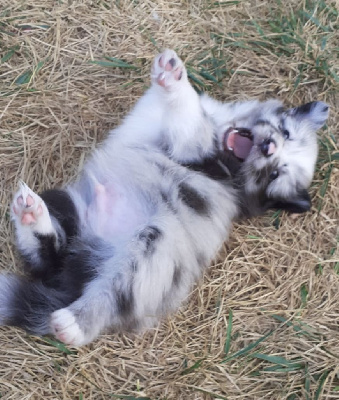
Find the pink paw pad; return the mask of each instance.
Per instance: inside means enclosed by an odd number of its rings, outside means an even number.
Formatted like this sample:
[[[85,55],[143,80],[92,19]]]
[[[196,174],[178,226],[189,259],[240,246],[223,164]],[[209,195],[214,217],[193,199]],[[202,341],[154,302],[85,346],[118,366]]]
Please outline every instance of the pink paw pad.
[[[38,218],[43,214],[43,209],[42,205],[37,203],[37,199],[42,200],[24,184],[22,184],[19,193],[17,197],[13,202],[12,208],[15,215],[20,218],[21,225],[31,225],[36,223]]]
[[[182,76],[182,68],[180,67],[175,68],[176,64],[177,64],[175,59],[171,58],[164,66],[164,63],[163,56],[161,56],[159,60],[159,66],[165,70],[163,71],[173,71],[173,76],[176,81],[180,80]],[[158,77],[157,82],[160,86],[165,87],[166,83],[165,78],[166,78],[165,73],[161,73]]]
[[[184,67],[181,61],[173,51],[169,50],[165,50],[160,56],[160,57],[156,59],[154,64],[152,73],[154,74],[154,78],[157,84],[165,88],[169,88],[174,82],[180,81],[183,76],[184,71]]]

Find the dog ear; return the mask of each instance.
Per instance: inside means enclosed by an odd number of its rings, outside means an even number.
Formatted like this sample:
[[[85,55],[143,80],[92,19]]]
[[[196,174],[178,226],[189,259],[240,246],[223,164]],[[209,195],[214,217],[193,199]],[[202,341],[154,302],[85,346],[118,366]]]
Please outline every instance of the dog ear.
[[[290,199],[280,199],[271,201],[268,208],[285,210],[291,213],[303,213],[309,211],[311,207],[311,199],[306,189],[302,189],[304,190],[299,191],[297,195]]]
[[[328,117],[329,113],[329,107],[326,103],[319,101],[315,101],[313,102],[307,103],[298,107],[293,108],[287,111],[288,114],[300,120],[306,120],[312,126],[314,130],[320,129],[325,123]]]

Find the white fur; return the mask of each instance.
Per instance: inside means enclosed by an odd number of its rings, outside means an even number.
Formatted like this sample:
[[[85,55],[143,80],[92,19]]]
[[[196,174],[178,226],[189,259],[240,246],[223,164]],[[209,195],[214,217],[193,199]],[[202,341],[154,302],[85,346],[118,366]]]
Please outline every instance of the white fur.
[[[328,114],[319,117],[321,105],[304,117],[292,111],[284,119],[291,135],[289,142],[283,138],[280,125],[283,117],[276,112],[281,103],[275,100],[260,103],[256,100],[242,103],[223,104],[206,96],[199,97],[190,85],[182,62],[171,49],[156,57],[152,69],[152,85],[119,127],[112,131],[104,143],[93,153],[77,181],[66,188],[76,206],[80,222],[79,240],[89,241],[98,237],[107,249],[103,251],[103,261],[95,261],[96,277],[86,284],[82,294],[75,302],[51,314],[50,331],[67,344],[82,345],[94,339],[105,329],[112,326],[117,329],[144,329],[154,324],[161,316],[176,309],[188,295],[193,283],[197,281],[229,234],[232,222],[240,213],[240,207],[251,196],[258,201],[260,188],[267,196],[288,198],[295,196],[300,188],[307,188],[313,173],[317,148],[315,132],[325,120]],[[214,156],[216,139],[219,150],[223,149],[223,138],[228,127],[253,128],[254,144],[250,155],[241,168],[241,187],[235,188],[232,180],[223,183],[187,168],[181,164],[200,162],[210,156]],[[276,150],[271,157],[265,157],[260,150],[260,143],[267,137],[274,139]],[[264,174],[260,183],[256,178],[263,168],[279,168],[280,176],[271,183]],[[154,251],[148,250],[147,229],[155,230]],[[17,230],[19,243],[26,240],[28,236],[20,225]],[[269,120],[269,124],[259,125],[258,121],[263,118]],[[36,244],[26,242],[28,247]]]
[[[76,346],[80,346],[86,343],[84,335],[76,321],[76,319],[72,312],[66,309],[61,309],[54,312],[51,316],[51,322],[52,332],[57,339],[66,343],[70,345]]]
[[[25,252],[27,248],[32,257],[37,263],[39,255],[35,251],[40,245],[38,238],[36,237],[36,233],[41,235],[52,234],[56,234],[55,226],[59,225],[55,220],[53,224],[47,208],[42,199],[27,186],[24,182],[20,182],[18,191],[14,196],[13,202],[11,208],[11,217],[14,223],[16,231],[17,242],[18,248]],[[22,223],[22,219],[26,213],[33,215],[31,216],[36,220],[30,224],[26,224]],[[32,198],[34,203],[28,207],[27,202],[28,195]],[[22,204],[18,203],[18,198],[22,198]]]

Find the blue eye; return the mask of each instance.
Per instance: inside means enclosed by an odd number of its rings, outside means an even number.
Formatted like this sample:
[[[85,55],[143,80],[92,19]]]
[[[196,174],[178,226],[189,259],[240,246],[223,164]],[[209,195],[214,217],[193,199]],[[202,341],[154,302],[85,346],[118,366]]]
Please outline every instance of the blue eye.
[[[289,139],[290,135],[289,131],[287,129],[283,129],[283,131],[282,132],[285,139]]]

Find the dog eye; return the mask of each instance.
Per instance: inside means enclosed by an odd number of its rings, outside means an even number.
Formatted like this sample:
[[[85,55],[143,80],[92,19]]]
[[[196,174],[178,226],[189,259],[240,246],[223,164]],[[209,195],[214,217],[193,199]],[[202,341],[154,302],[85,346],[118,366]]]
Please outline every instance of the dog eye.
[[[283,131],[282,132],[285,139],[289,139],[290,135],[289,131],[287,129],[283,129]]]
[[[278,170],[274,170],[273,173],[272,171],[269,177],[270,180],[272,181],[278,178],[279,174],[279,171]]]

